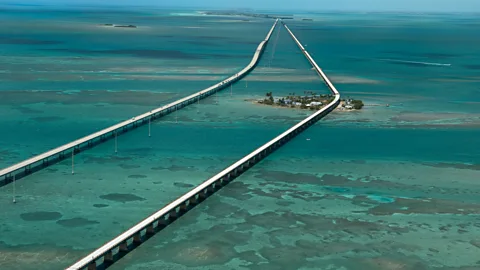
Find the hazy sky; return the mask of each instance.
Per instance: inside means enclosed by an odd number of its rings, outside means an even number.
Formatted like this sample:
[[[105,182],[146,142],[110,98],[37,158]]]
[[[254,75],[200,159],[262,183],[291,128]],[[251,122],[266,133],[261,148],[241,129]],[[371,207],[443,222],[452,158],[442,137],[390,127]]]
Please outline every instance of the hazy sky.
[[[66,3],[71,4],[89,4],[107,3],[113,5],[153,5],[161,7],[206,7],[229,8],[245,8],[295,10],[333,10],[382,11],[429,11],[452,12],[480,12],[480,0],[292,0],[288,1],[284,0],[120,0],[110,1],[88,0],[0,0],[0,3],[24,3],[47,4],[51,3],[65,5]]]

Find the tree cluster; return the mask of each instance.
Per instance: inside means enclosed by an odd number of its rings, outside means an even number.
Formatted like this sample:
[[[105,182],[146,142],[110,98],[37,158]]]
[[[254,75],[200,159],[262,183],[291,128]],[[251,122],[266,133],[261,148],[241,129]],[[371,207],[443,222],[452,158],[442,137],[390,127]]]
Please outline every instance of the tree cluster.
[[[268,105],[272,105],[274,104],[274,100],[272,92],[267,92],[266,95],[267,98],[264,99],[263,103]]]
[[[364,105],[362,101],[360,100],[352,100],[351,102],[353,106],[353,108],[357,110],[361,109]]]

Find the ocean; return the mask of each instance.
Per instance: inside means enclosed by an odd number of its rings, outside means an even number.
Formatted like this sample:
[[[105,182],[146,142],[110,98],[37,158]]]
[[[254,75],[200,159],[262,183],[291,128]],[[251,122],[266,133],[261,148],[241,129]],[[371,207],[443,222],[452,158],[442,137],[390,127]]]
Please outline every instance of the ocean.
[[[363,100],[366,106],[359,112],[335,111],[310,128],[114,265],[114,269],[294,269],[473,269],[480,266],[479,212],[480,146],[480,93],[478,71],[480,38],[475,34],[480,25],[473,16],[442,14],[417,15],[407,14],[307,13],[286,22],[343,95]],[[264,38],[274,21],[247,17],[204,16],[194,11],[174,10],[102,10],[98,9],[64,10],[3,8],[3,25],[0,29],[1,79],[0,92],[0,166],[5,167],[207,87],[240,70],[249,62],[259,42]],[[242,81],[212,97],[153,122],[150,138],[146,126],[118,137],[117,154],[112,140],[75,156],[75,175],[71,174],[71,160],[66,160],[16,182],[16,204],[12,204],[13,185],[0,187],[0,269],[60,269],[66,267],[307,116],[311,111],[268,107],[252,103],[271,91],[275,97],[307,91],[329,93],[284,28],[278,27],[257,68]],[[132,29],[101,26],[108,23],[139,26]]]

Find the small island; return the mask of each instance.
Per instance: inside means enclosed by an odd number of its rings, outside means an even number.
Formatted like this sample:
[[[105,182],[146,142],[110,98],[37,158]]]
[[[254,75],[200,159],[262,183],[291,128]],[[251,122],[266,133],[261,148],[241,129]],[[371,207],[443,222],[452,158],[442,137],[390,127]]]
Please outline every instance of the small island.
[[[228,10],[224,11],[203,11],[199,13],[204,15],[225,16],[236,16],[251,17],[257,18],[278,19],[293,19],[293,15],[269,14],[255,13],[254,11],[250,10]]]
[[[137,26],[133,25],[116,25],[113,27],[126,28],[137,28]]]
[[[137,28],[137,26],[135,25],[118,25],[107,23],[109,24],[102,24],[102,26],[109,27],[124,28]]]
[[[323,94],[319,95],[311,91],[304,91],[304,96],[298,95],[294,93],[290,93],[285,97],[279,97],[275,98],[271,92],[267,92],[264,99],[254,101],[259,104],[273,106],[292,108],[315,110],[318,110],[330,103],[334,100],[334,96],[331,94]],[[362,109],[364,105],[361,100],[347,99],[342,99],[338,108],[338,109],[343,110],[358,110]]]

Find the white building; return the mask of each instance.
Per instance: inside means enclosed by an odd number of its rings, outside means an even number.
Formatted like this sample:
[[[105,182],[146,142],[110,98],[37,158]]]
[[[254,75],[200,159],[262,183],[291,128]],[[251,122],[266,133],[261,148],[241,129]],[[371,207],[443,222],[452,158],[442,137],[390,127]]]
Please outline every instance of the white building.
[[[312,106],[316,106],[323,105],[323,103],[322,102],[318,102],[314,101],[315,102],[312,102],[308,105]]]

